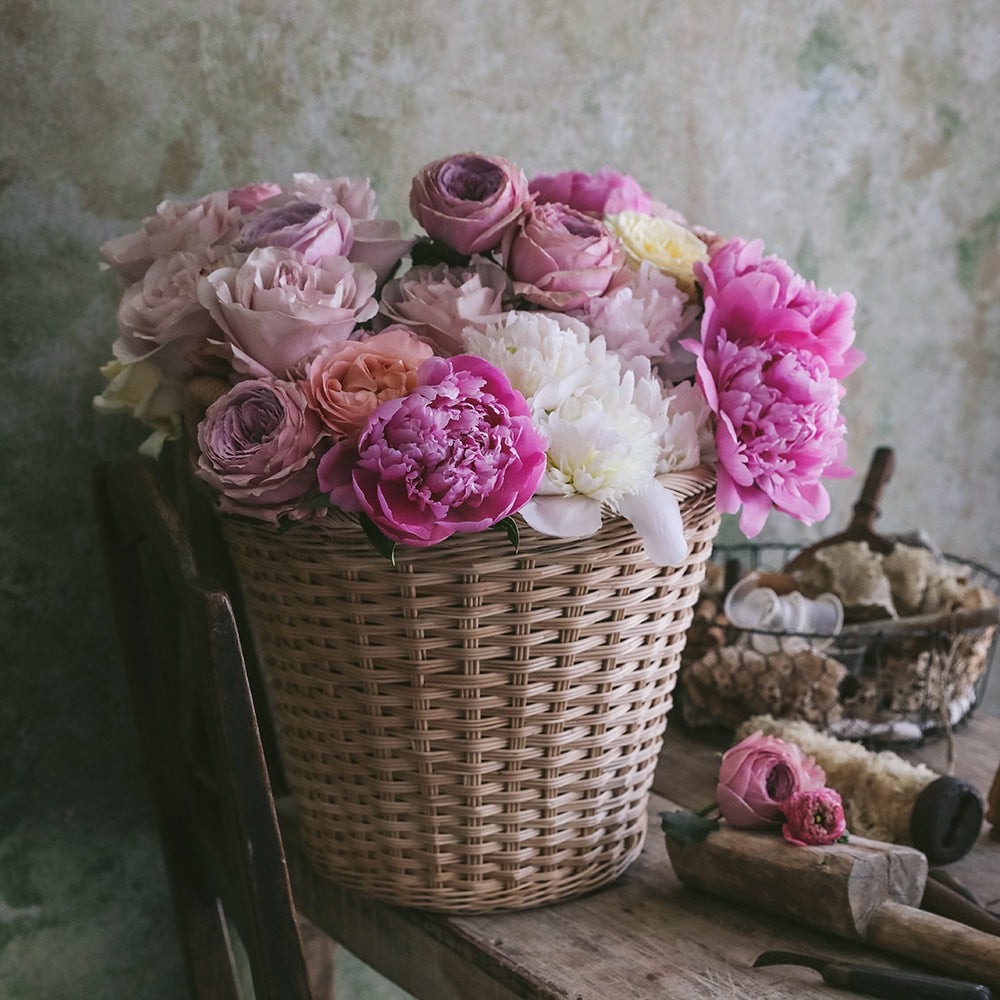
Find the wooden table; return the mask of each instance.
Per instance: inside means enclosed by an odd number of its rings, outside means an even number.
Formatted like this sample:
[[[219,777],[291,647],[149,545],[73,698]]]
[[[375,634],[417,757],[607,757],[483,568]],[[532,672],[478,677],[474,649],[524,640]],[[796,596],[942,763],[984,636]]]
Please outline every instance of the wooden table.
[[[911,969],[893,957],[682,887],[671,869],[659,825],[659,812],[679,806],[700,808],[713,800],[719,746],[695,740],[671,726],[660,758],[650,808],[649,833],[640,859],[611,886],[578,899],[529,911],[485,916],[444,916],[397,908],[359,896],[325,881],[311,869],[299,846],[292,815],[282,823],[297,908],[359,958],[422,1000],[667,1000],[837,997],[846,994],[823,985],[815,971],[788,966],[754,969],[751,964],[763,950],[780,949]],[[1000,757],[1000,720],[978,714],[956,733],[954,774],[986,793]],[[1000,908],[1000,843],[984,829],[974,850],[948,869],[993,909]],[[940,739],[905,755],[947,774],[947,743]]]

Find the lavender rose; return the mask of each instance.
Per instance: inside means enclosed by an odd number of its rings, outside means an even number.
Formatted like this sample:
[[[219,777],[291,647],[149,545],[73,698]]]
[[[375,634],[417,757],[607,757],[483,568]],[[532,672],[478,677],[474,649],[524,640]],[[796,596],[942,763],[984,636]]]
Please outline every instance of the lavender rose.
[[[381,291],[380,312],[388,320],[403,324],[435,348],[436,353],[445,356],[463,352],[462,331],[471,326],[480,330],[499,320],[503,309],[503,299],[508,295],[510,283],[503,269],[482,258],[474,258],[468,267],[451,267],[443,263],[433,266],[415,266],[400,277],[388,282]]]
[[[514,280],[514,290],[530,302],[557,310],[579,309],[589,299],[604,293],[624,264],[624,255],[617,238],[596,219],[557,203],[535,206],[504,239],[502,253],[505,265]]]
[[[485,156],[471,152],[451,156],[425,165],[414,178],[410,195],[410,210],[414,217],[430,236],[443,241],[460,253],[469,254],[495,249],[520,216],[529,200],[528,181],[522,170],[503,158]]]
[[[257,377],[270,373],[283,378],[305,364],[329,342],[347,339],[357,324],[372,317],[378,308],[374,298],[375,276],[371,269],[340,256],[323,258],[322,266],[305,263],[299,254],[281,247],[266,247],[253,250],[241,265],[216,269],[199,282],[198,296],[224,333],[225,343],[237,370]]]
[[[782,806],[797,792],[824,787],[826,778],[822,769],[796,745],[756,732],[731,748],[724,754],[720,766],[717,793],[720,810],[727,822],[738,828],[763,828],[780,823],[783,817]]]
[[[347,211],[339,205],[325,206],[313,202],[294,201],[281,206],[263,210],[244,226],[234,244],[236,251],[248,251],[257,247],[270,246],[283,247],[300,253],[308,264],[317,264],[325,256],[339,255],[347,256],[354,241],[353,223]]]
[[[318,417],[307,408],[305,395],[296,384],[271,378],[240,381],[209,407],[198,427],[197,437],[200,453],[197,474],[219,492],[221,508],[226,511],[276,523],[281,514],[293,514],[302,498],[316,491],[316,468],[323,431]]]
[[[391,540],[425,548],[459,531],[479,531],[518,511],[530,499],[545,469],[546,439],[534,429],[525,398],[514,390],[503,373],[481,358],[465,354],[448,359],[433,357],[423,362],[417,374],[417,386],[410,395],[384,402],[372,412],[357,438],[348,438],[334,446],[321,460],[318,481],[333,503],[347,511],[363,511]]]

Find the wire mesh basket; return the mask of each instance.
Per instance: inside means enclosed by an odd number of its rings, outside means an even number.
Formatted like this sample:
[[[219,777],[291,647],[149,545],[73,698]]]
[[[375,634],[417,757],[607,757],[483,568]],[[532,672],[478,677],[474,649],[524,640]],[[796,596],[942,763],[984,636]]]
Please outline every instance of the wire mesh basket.
[[[994,626],[913,628],[901,633],[892,620],[843,629],[837,636],[735,628],[721,611],[728,585],[748,571],[778,572],[801,547],[791,543],[745,543],[716,546],[682,660],[678,697],[681,718],[688,726],[733,729],[751,715],[769,714],[779,718],[800,718],[837,735],[876,744],[917,742],[929,736],[940,734],[962,721],[983,698],[1000,630]],[[990,604],[1000,603],[1000,574],[974,561],[944,553],[939,561]]]

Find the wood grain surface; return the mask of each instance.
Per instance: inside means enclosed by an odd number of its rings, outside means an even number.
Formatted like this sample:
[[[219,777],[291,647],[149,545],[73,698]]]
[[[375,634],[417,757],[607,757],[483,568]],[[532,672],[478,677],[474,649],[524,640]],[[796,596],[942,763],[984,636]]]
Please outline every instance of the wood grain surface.
[[[689,1000],[834,997],[844,995],[822,984],[816,972],[792,966],[752,969],[753,960],[764,950],[782,949],[913,970],[920,966],[778,917],[681,886],[671,867],[659,825],[659,813],[680,806],[700,808],[713,800],[720,746],[696,739],[672,726],[664,743],[649,811],[649,832],[640,859],[611,886],[576,900],[517,913],[453,917],[402,909],[368,900],[325,882],[312,872],[296,838],[293,815],[283,821],[290,870],[298,909],[344,944],[353,953],[422,1000],[509,1000],[516,997],[532,1000]],[[978,715],[956,732],[954,774],[986,791],[1000,756],[1000,720]],[[948,869],[993,909],[1000,900],[1000,844],[984,830],[972,853]],[[949,750],[943,739],[907,755],[945,774]]]

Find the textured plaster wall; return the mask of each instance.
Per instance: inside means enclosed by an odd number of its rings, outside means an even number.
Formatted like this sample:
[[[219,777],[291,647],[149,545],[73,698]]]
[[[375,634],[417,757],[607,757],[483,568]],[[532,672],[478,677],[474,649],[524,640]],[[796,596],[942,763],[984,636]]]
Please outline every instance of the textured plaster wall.
[[[98,269],[98,244],[130,229],[165,195],[183,199],[257,179],[286,180],[293,170],[370,176],[381,194],[382,215],[405,219],[409,177],[423,162],[470,147],[507,156],[532,172],[612,165],[636,175],[647,189],[719,232],[759,237],[821,285],[856,292],[859,343],[870,359],[847,383],[850,459],[861,470],[878,443],[896,447],[898,468],[884,501],[883,529],[927,528],[943,547],[1000,567],[1000,181],[1000,13],[994,0],[714,1],[552,0],[370,0],[0,0],[0,401],[0,679],[0,998],[179,997],[182,987],[101,575],[88,491],[91,463],[120,454],[141,438],[133,428],[90,411],[114,331],[116,289]],[[813,537],[846,523],[859,482],[834,485],[835,514]],[[769,533],[791,537],[794,523],[774,518]]]

